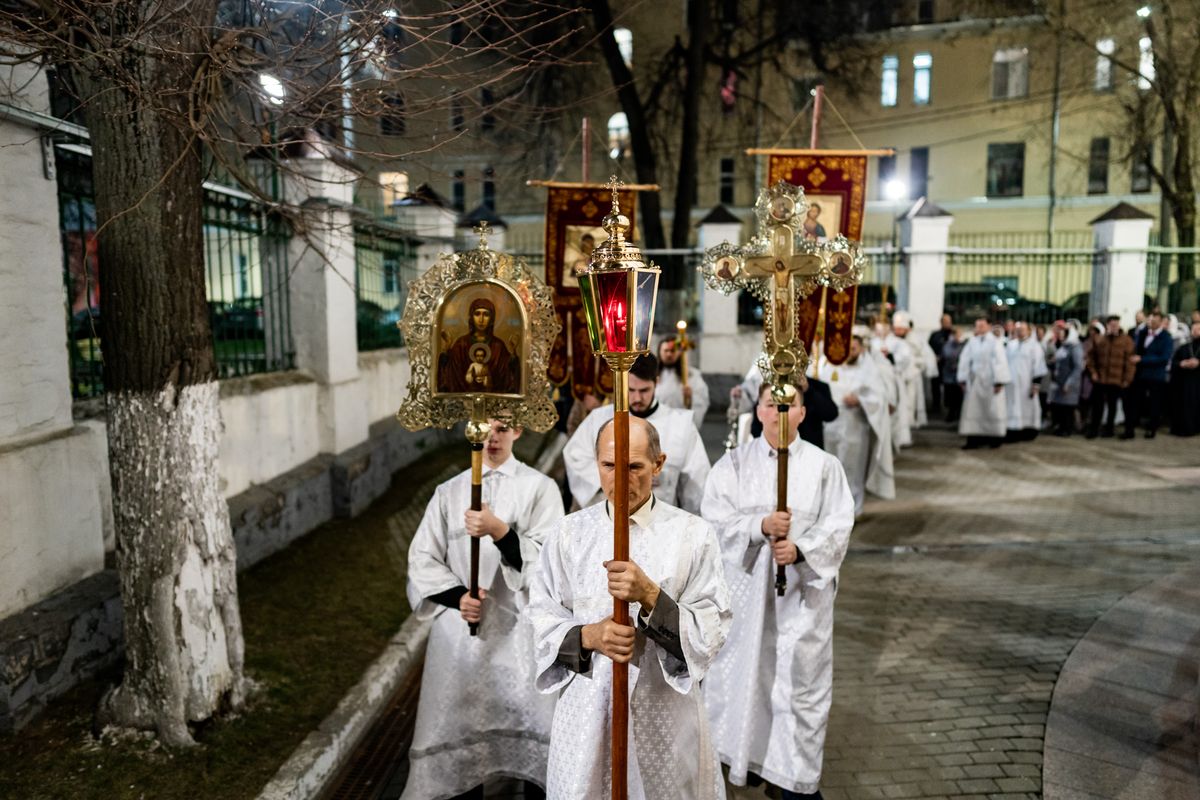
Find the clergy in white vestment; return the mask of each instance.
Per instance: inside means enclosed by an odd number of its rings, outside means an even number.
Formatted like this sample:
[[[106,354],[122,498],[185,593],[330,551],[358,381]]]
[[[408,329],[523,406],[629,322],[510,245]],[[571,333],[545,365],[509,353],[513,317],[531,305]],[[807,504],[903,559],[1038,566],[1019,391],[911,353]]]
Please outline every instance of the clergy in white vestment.
[[[540,796],[545,783],[554,701],[534,688],[533,631],[527,619],[529,580],[537,568],[542,543],[563,516],[562,498],[554,481],[512,457],[512,444],[521,431],[495,419],[483,452],[482,511],[471,511],[471,474],[469,469],[437,487],[409,549],[407,595],[416,617],[432,619],[403,800],[438,800],[468,792],[494,777],[516,777],[526,781],[526,797]],[[468,596],[471,537],[480,538],[479,599]],[[468,622],[479,622],[478,636],[470,637]]]
[[[986,317],[975,320],[974,334],[964,345],[959,357],[957,380],[963,391],[964,398],[959,424],[959,434],[968,437],[963,449],[974,449],[985,446],[999,447],[1005,437],[1007,428],[1007,410],[1004,386],[1011,381],[1008,360],[1001,342],[991,331]]]
[[[550,800],[602,799],[610,797],[612,670],[614,661],[629,665],[630,717],[628,784],[630,800],[717,800],[724,797],[724,783],[710,734],[700,684],[730,630],[731,612],[718,542],[707,522],[653,497],[652,478],[664,463],[652,424],[631,418],[629,456],[630,562],[613,561],[612,499],[615,480],[615,448],[611,423],[601,430],[595,448],[598,471],[607,501],[567,516],[546,541],[532,589],[530,616],[534,629],[538,690],[559,693],[553,724],[546,792]],[[619,625],[612,620],[613,598],[629,600],[632,626]]]
[[[883,351],[883,340],[885,336],[880,330],[881,326],[877,325],[875,329],[855,327],[855,334],[860,335],[867,346],[867,353],[876,367],[885,389],[891,426],[891,438],[894,452],[898,453],[901,447],[912,445],[911,426],[907,424],[905,416],[899,413],[904,394],[895,364]]]
[[[1007,342],[1006,351],[1011,379],[1005,388],[1007,415],[1007,439],[1011,441],[1030,441],[1036,438],[1043,422],[1039,396],[1041,379],[1047,375],[1048,371],[1043,348],[1031,335],[1028,322],[1016,322],[1014,329],[1014,338]]]
[[[844,468],[854,501],[855,515],[862,512],[865,490],[885,499],[893,499],[895,495],[894,474],[890,416],[887,409],[886,389],[875,364],[865,352],[865,344],[860,336],[852,336],[848,359],[842,365],[833,365],[824,359],[820,361],[819,378],[828,384],[833,399],[838,406],[838,417],[825,426],[826,450],[836,456]]]
[[[659,364],[659,373],[655,395],[661,405],[673,408],[687,409],[686,400],[690,398],[693,420],[697,428],[701,427],[710,404],[709,390],[701,372],[692,364],[688,364],[688,379],[686,388],[682,382],[682,372],[681,357],[675,338],[667,338],[660,343],[658,352]]]
[[[654,494],[659,500],[693,513],[698,513],[706,479],[711,466],[705,449],[690,412],[684,409],[669,408],[659,402],[655,392],[658,373],[657,359],[650,354],[636,360],[628,376],[628,393],[631,416],[645,419],[654,425],[660,439],[662,451],[666,457],[666,464],[654,479]],[[602,501],[603,497],[594,457],[595,442],[600,428],[613,417],[613,405],[604,405],[590,412],[576,430],[564,448],[563,457],[571,493],[579,507],[584,508]]]
[[[782,788],[784,798],[816,797],[821,779],[824,740],[832,696],[832,624],[838,572],[847,549],[854,518],[854,503],[842,466],[834,456],[798,438],[796,428],[805,412],[798,398],[789,409],[787,512],[776,512],[778,409],[765,386],[756,411],[763,424],[763,436],[741,445],[719,459],[708,479],[702,513],[717,531],[733,604],[734,622],[727,642],[710,670],[704,688],[718,754],[729,769],[729,782],[742,787],[752,773]],[[777,565],[786,565],[787,585],[784,597],[778,597],[773,584]]]
[[[898,391],[898,401],[894,414],[893,429],[897,431],[898,445],[904,447],[912,445],[912,430],[918,426],[918,400],[923,403],[923,367],[921,355],[907,338],[911,327],[911,320],[905,312],[899,311],[894,315],[892,331],[874,340],[874,344],[880,353],[889,358],[894,368]]]

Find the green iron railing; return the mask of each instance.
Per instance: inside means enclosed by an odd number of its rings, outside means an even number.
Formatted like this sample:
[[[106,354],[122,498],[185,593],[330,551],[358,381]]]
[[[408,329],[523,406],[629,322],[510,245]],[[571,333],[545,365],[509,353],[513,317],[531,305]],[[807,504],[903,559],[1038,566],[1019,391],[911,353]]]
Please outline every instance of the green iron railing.
[[[398,326],[408,294],[408,285],[417,275],[416,252],[417,241],[400,229],[383,222],[362,220],[355,225],[355,242],[358,350],[363,351],[404,346],[403,336]]]

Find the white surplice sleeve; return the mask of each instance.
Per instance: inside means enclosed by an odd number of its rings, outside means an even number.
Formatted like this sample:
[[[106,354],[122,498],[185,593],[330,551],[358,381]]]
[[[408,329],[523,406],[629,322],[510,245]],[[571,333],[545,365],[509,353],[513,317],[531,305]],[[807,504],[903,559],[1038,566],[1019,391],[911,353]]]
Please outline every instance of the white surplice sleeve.
[[[701,427],[710,404],[710,390],[700,370],[692,370],[689,376],[689,384],[692,389],[692,408],[693,420],[697,428]]]
[[[762,519],[766,514],[750,513],[740,507],[746,499],[738,497],[739,483],[737,463],[741,447],[724,455],[711,470],[706,483],[705,493],[701,507],[701,517],[713,526],[720,548],[720,553],[729,565],[748,572],[752,570],[760,549],[767,541],[761,530]]]
[[[514,592],[520,592],[528,587],[537,568],[543,543],[564,515],[561,496],[554,481],[538,472],[523,479],[520,503],[521,509],[527,509],[512,526],[519,543],[522,564],[520,570],[514,569],[504,557],[500,559],[501,574],[507,586]]]
[[[991,356],[993,365],[992,377],[993,379],[993,384],[1008,384],[1012,379],[1007,357],[1004,349],[999,340],[994,340]]]
[[[566,562],[564,548],[570,545],[566,524],[561,522],[545,541],[537,567],[532,577],[528,615],[534,634],[534,653],[536,674],[535,685],[541,693],[552,693],[566,685],[577,674],[558,662],[559,651],[571,628],[596,621],[578,619],[574,613],[574,598],[570,583],[571,568]]]
[[[427,507],[425,513],[410,545],[408,556],[407,598],[414,615],[419,619],[430,619],[445,608],[427,599],[434,595],[463,584],[463,580],[451,570],[448,563],[449,521],[447,517],[447,508],[449,483],[439,486]]]
[[[676,491],[678,507],[693,514],[699,515],[704,495],[706,483],[711,467],[703,442],[694,425],[688,425],[685,434],[687,446],[684,462],[680,467],[679,479]]]
[[[611,409],[606,413],[601,407],[589,413],[578,427],[563,449],[563,460],[570,490],[580,509],[590,506],[601,491],[601,486],[595,458],[595,442],[599,426],[612,417]]]
[[[822,457],[820,484],[814,518],[811,512],[806,515],[794,510],[789,538],[797,547],[810,567],[822,578],[836,577],[845,556],[854,522],[854,500],[840,462],[817,451]]]

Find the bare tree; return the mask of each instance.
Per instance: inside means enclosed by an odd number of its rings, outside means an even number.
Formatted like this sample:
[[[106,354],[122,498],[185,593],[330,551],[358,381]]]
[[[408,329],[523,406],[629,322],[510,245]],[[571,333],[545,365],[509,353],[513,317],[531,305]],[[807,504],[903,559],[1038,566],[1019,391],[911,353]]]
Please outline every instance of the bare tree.
[[[156,731],[168,745],[192,745],[188,724],[243,705],[246,694],[234,544],[218,471],[219,406],[214,353],[205,297],[202,182],[210,159],[282,214],[291,211],[264,189],[249,166],[253,156],[286,167],[286,155],[306,147],[346,161],[396,158],[397,153],[369,153],[357,148],[354,129],[368,119],[396,113],[395,96],[406,97],[406,114],[416,116],[448,104],[444,84],[507,80],[538,59],[551,58],[554,42],[533,34],[571,11],[551,4],[523,3],[517,13],[498,0],[465,0],[454,9],[400,14],[390,2],[298,2],[294,0],[0,0],[0,60],[54,66],[71,88],[91,136],[104,320],[102,343],[118,567],[124,611],[127,660],[123,682],[102,701],[102,721]],[[462,46],[451,43],[450,30],[465,21],[493,40]],[[454,137],[454,130],[435,130],[421,141],[404,141],[407,156]]]

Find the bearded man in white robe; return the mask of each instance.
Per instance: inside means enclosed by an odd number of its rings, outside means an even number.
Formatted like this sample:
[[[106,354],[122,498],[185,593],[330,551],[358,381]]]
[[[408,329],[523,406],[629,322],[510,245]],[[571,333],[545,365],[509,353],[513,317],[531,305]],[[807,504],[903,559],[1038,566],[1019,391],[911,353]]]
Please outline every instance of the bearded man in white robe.
[[[898,453],[902,447],[906,447],[912,444],[911,428],[906,421],[906,417],[900,412],[904,394],[895,364],[883,351],[883,339],[885,335],[882,330],[882,326],[877,324],[874,329],[855,326],[854,335],[860,335],[866,347],[866,352],[875,367],[884,387],[886,395],[891,426],[893,452]]]
[[[763,387],[756,412],[763,424],[763,436],[743,444],[719,459],[708,479],[702,513],[717,530],[733,602],[735,624],[705,683],[705,696],[721,761],[729,766],[729,782],[742,787],[756,775],[782,788],[784,798],[819,797],[824,741],[832,695],[832,626],[838,574],[853,526],[854,502],[840,462],[833,456],[799,438],[796,430],[805,413],[798,397],[787,412],[788,459],[787,511],[777,511],[777,478],[778,410],[768,387]],[[784,597],[777,597],[774,582],[777,565],[786,566],[787,585]]]
[[[901,432],[901,446],[910,446],[912,442],[911,431],[918,426],[918,397],[924,395],[921,387],[923,371],[920,355],[907,338],[911,327],[911,320],[905,312],[899,311],[892,318],[892,331],[874,340],[879,352],[890,359],[894,367],[898,388],[899,400],[895,413],[897,417],[894,427]]]
[[[958,432],[968,438],[962,449],[974,449],[986,446],[995,448],[1002,444],[1007,431],[1007,410],[1004,388],[1011,380],[1007,357],[1002,344],[991,331],[987,318],[978,318],[974,325],[974,334],[963,346],[959,359],[957,379],[964,396]]]
[[[654,426],[660,438],[662,452],[667,456],[666,465],[654,478],[654,493],[657,499],[693,513],[698,513],[706,479],[711,466],[691,413],[685,409],[669,408],[659,402],[656,394],[658,374],[657,359],[650,354],[636,360],[628,377],[628,396],[631,416],[645,419]],[[603,498],[599,476],[595,467],[595,442],[600,428],[613,418],[613,406],[604,405],[589,413],[564,447],[563,456],[569,486],[577,506],[584,508],[600,502]]]
[[[415,616],[433,619],[425,660],[413,742],[409,753],[410,771],[402,800],[434,800],[474,791],[482,798],[482,784],[491,777],[518,777],[526,781],[526,797],[539,797],[545,782],[554,700],[534,690],[533,631],[526,618],[529,578],[536,569],[542,543],[563,516],[561,496],[554,481],[512,457],[512,445],[521,430],[494,419],[483,451],[482,511],[471,511],[471,473],[468,469],[437,488],[410,546],[407,595]],[[471,537],[480,539],[479,599],[468,596]],[[479,623],[478,636],[470,637],[468,623]]]
[[[894,474],[890,419],[887,408],[886,389],[875,365],[865,352],[865,344],[859,335],[851,338],[850,354],[845,363],[836,366],[821,360],[819,377],[829,385],[832,397],[838,407],[838,417],[825,426],[826,450],[836,456],[844,468],[854,501],[855,516],[862,512],[865,490],[885,499],[895,498]]]
[[[700,370],[690,363],[688,367],[688,379],[686,387],[682,382],[681,354],[674,338],[668,338],[660,342],[658,353],[659,371],[655,395],[659,403],[667,407],[690,410],[697,429],[701,428],[710,403],[709,389]]]
[[[1048,370],[1042,346],[1031,336],[1028,322],[1016,322],[1014,329],[1014,338],[1007,342],[1006,350],[1011,380],[1005,387],[1007,414],[1007,440],[1012,441],[1031,441],[1036,438],[1041,427],[1042,417],[1039,395],[1040,391],[1040,380],[1048,374]]]
[[[567,516],[546,542],[532,590],[530,616],[534,629],[538,690],[559,693],[551,736],[547,791],[550,800],[611,797],[611,722],[613,662],[629,665],[630,717],[628,784],[630,800],[718,800],[724,797],[724,782],[710,735],[700,684],[727,635],[732,617],[717,539],[707,522],[653,497],[652,484],[664,461],[653,425],[634,417],[630,421],[629,474],[629,562],[612,561],[616,456],[612,424],[601,429],[595,448],[598,473],[607,501]],[[620,625],[612,620],[613,598],[629,601],[633,626]]]

